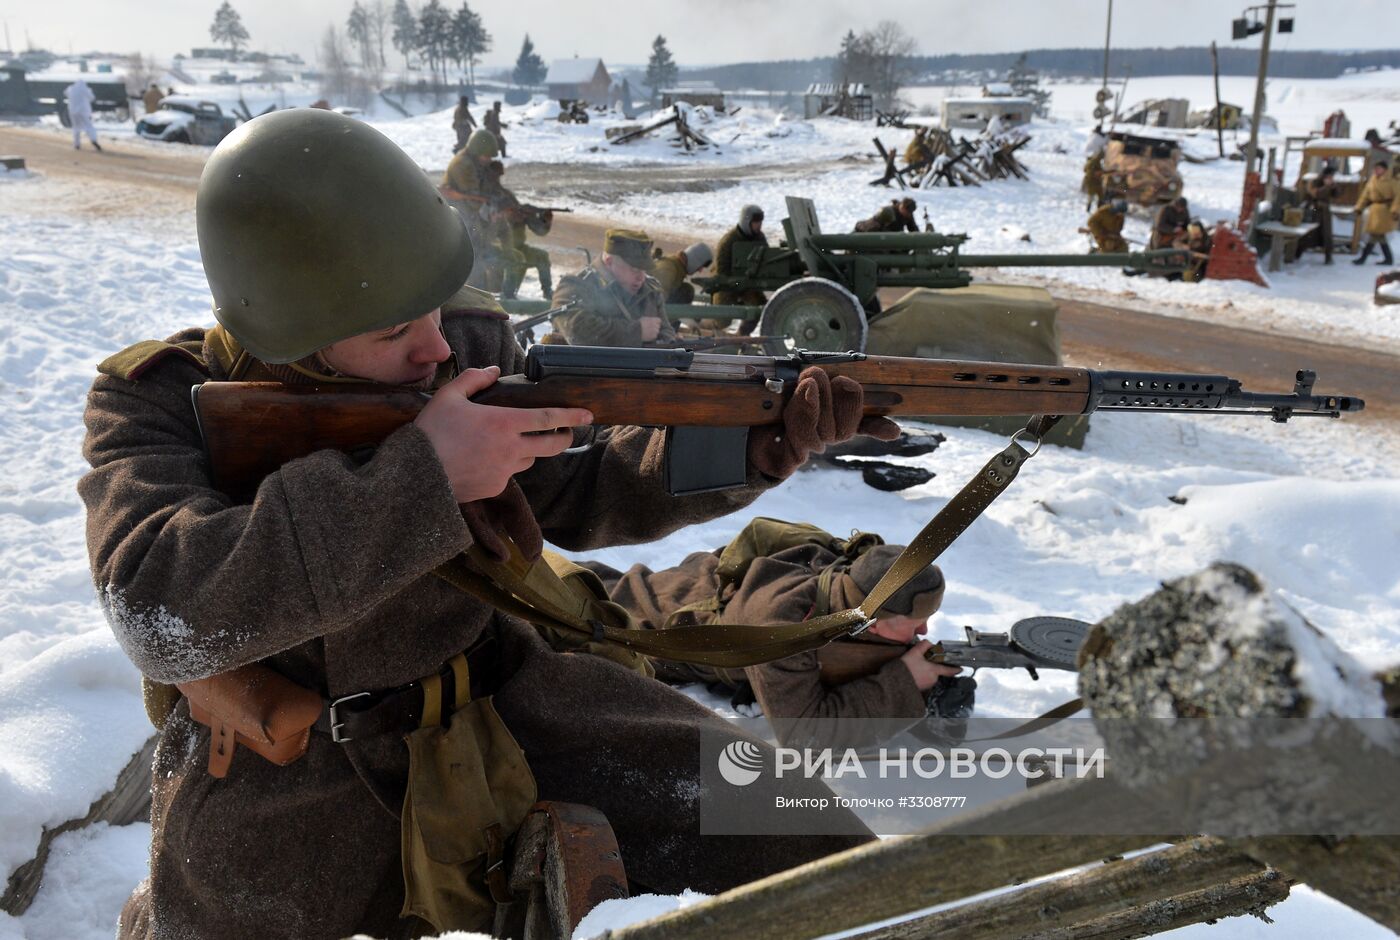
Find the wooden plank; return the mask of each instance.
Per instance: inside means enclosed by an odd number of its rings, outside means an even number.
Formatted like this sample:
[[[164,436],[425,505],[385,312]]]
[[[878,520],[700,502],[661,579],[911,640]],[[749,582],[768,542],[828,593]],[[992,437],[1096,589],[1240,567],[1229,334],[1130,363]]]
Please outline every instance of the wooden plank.
[[[1136,909],[1142,905],[1263,872],[1264,866],[1243,852],[1214,838],[1201,838],[1127,859],[1118,859],[1070,875],[857,935],[855,940],[993,940],[1082,923]]]
[[[85,816],[43,831],[34,857],[17,868],[9,877],[4,894],[0,898],[0,909],[14,916],[22,915],[33,901],[40,887],[53,840],[61,834],[85,827],[95,822],[105,822],[115,827],[149,819],[150,804],[151,768],[158,736],[154,734],[120,772],[112,789],[93,803]]]

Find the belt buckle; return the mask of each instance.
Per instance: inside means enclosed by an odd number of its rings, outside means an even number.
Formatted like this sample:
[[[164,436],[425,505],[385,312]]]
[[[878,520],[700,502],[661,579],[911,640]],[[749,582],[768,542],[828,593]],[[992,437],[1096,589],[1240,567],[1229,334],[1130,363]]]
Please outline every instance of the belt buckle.
[[[345,723],[339,720],[338,707],[345,703],[356,699],[368,697],[372,694],[366,690],[341,697],[331,702],[329,708],[330,735],[333,742],[339,744],[354,740],[342,734],[341,730]]]

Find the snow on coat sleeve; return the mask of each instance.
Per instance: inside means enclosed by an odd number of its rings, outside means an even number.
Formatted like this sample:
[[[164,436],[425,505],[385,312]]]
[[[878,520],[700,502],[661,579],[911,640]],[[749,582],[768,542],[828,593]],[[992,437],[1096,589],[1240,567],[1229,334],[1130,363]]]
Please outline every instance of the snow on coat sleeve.
[[[235,504],[211,485],[188,391],[205,378],[193,365],[169,360],[134,382],[102,376],[95,382],[87,403],[85,455],[93,468],[77,486],[87,509],[87,538],[95,587],[117,638],[138,669],[156,681],[177,682],[201,678],[252,662],[344,627],[466,547],[470,539],[441,466],[425,436],[412,424],[392,434],[362,467],[337,451],[321,451],[290,463],[264,480],[251,504]]]

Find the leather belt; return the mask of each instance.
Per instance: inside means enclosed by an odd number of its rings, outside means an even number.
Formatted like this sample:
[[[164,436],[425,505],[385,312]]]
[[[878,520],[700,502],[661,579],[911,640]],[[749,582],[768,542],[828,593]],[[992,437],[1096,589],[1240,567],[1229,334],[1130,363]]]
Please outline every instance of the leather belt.
[[[387,690],[357,692],[324,701],[326,705],[311,730],[329,736],[333,742],[341,744],[385,734],[407,734],[421,727],[424,707],[424,680],[420,680]],[[466,653],[471,699],[487,697],[496,690],[496,660],[495,637],[488,637]],[[450,705],[455,699],[455,674],[448,661],[434,675],[440,682],[444,719],[450,714]]]

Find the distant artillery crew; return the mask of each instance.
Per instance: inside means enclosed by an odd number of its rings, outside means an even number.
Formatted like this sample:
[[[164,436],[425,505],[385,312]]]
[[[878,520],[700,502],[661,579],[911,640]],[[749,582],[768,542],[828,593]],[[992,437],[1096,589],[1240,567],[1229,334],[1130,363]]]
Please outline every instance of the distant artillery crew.
[[[1390,175],[1388,161],[1381,160],[1373,164],[1372,175],[1363,188],[1355,206],[1358,217],[1364,210],[1366,214],[1365,231],[1368,238],[1361,255],[1352,262],[1358,265],[1363,264],[1377,245],[1382,255],[1380,264],[1394,265],[1393,255],[1386,236],[1396,228],[1397,219],[1400,215],[1400,182]]]
[[[676,332],[666,315],[664,295],[657,281],[648,275],[652,265],[652,239],[643,232],[611,228],[606,232],[603,258],[598,264],[587,267],[578,274],[562,277],[553,300],[560,306],[577,301],[579,306],[559,316],[554,322],[555,328],[570,345],[637,347],[676,340]]]
[[[144,110],[147,115],[151,114],[160,109],[160,102],[164,96],[158,86],[153,82],[147,90],[143,93],[142,98]]]
[[[507,147],[506,140],[502,132],[504,127],[508,126],[501,121],[501,101],[494,102],[492,108],[485,113],[482,120],[484,128],[493,134],[498,143],[501,158],[507,158]]]
[[[735,250],[743,246],[768,247],[768,241],[762,229],[765,216],[761,207],[752,204],[744,206],[741,210],[738,224],[721,238],[714,252],[715,276],[733,276],[736,272]],[[763,306],[768,300],[762,290],[750,289],[745,291],[719,290],[712,293],[711,303],[717,305],[734,305]],[[701,322],[704,327],[724,330],[732,321],[728,318],[711,318]],[[739,332],[745,336],[752,332],[756,321],[746,321],[740,324]]]
[[[892,200],[889,205],[883,207],[869,218],[856,224],[853,231],[861,233],[899,232],[918,232],[919,228],[915,215],[917,205],[914,199],[907,197],[899,200]]]
[[[1306,182],[1304,187],[1305,209],[1307,216],[1319,225],[1317,237],[1324,252],[1325,264],[1333,264],[1332,204],[1342,193],[1335,181],[1335,168],[1329,165],[1323,167],[1316,177]]]
[[[1084,166],[1081,190],[1086,196],[1086,210],[1092,210],[1096,204],[1102,206],[1105,196],[1105,177],[1106,173],[1103,163],[1103,151],[1099,151],[1087,157]]]
[[[1115,253],[1126,252],[1130,249],[1122,235],[1127,209],[1126,200],[1120,197],[1104,203],[1088,218],[1086,231],[1090,234],[1095,243],[1094,251],[1098,253]]]
[[[915,168],[924,166],[932,162],[934,158],[934,154],[928,143],[927,133],[928,129],[924,127],[915,127],[913,138],[906,148],[904,155],[905,162],[908,168]]]
[[[698,243],[671,254],[657,256],[653,264],[652,275],[657,279],[667,304],[693,304],[696,289],[687,279],[711,264],[713,260],[713,253],[708,245]]]
[[[1154,221],[1149,248],[1154,249],[1164,249],[1184,246],[1190,218],[1188,203],[1185,197],[1177,197],[1159,209]]]
[[[837,748],[874,746],[922,722],[930,715],[929,696],[955,689],[970,713],[975,682],[953,679],[959,668],[928,661],[924,655],[931,645],[923,636],[928,620],[940,607],[946,583],[938,566],[928,566],[871,616],[875,623],[858,637],[833,641],[822,648],[744,669],[721,669],[655,660],[657,678],[674,684],[703,683],[733,695],[736,708],[757,701],[783,746]],[[691,554],[675,567],[653,571],[639,563],[624,573],[594,562],[584,563],[605,582],[610,600],[624,607],[643,629],[710,623],[757,625],[796,622],[859,605],[900,554],[904,546],[883,545],[879,536],[861,532],[844,541],[809,525],[759,517],[725,548]]]
[[[440,192],[462,216],[466,223],[474,246],[480,251],[484,246],[486,219],[481,212],[488,201],[486,191],[490,185],[489,166],[498,153],[498,142],[489,130],[477,129],[471,133],[464,147],[452,157],[441,181]]]
[[[456,135],[456,141],[452,149],[454,154],[461,150],[466,144],[471,134],[477,127],[477,123],[470,110],[470,104],[468,96],[464,95],[459,97],[459,102],[454,110],[452,118],[452,127]]]
[[[501,183],[505,168],[498,159],[488,163],[486,187],[484,191],[487,201],[482,211],[484,219],[483,236],[483,286],[498,291],[503,299],[514,299],[526,273],[531,267],[536,270],[543,297],[547,300],[552,299],[553,289],[548,251],[528,244],[527,230],[541,237],[548,234],[552,226],[554,210],[521,203],[514,193]]]
[[[1204,279],[1212,244],[1211,233],[1200,219],[1194,219],[1189,222],[1184,239],[1184,246],[1190,254],[1187,268],[1182,274],[1183,281],[1198,282]]]

